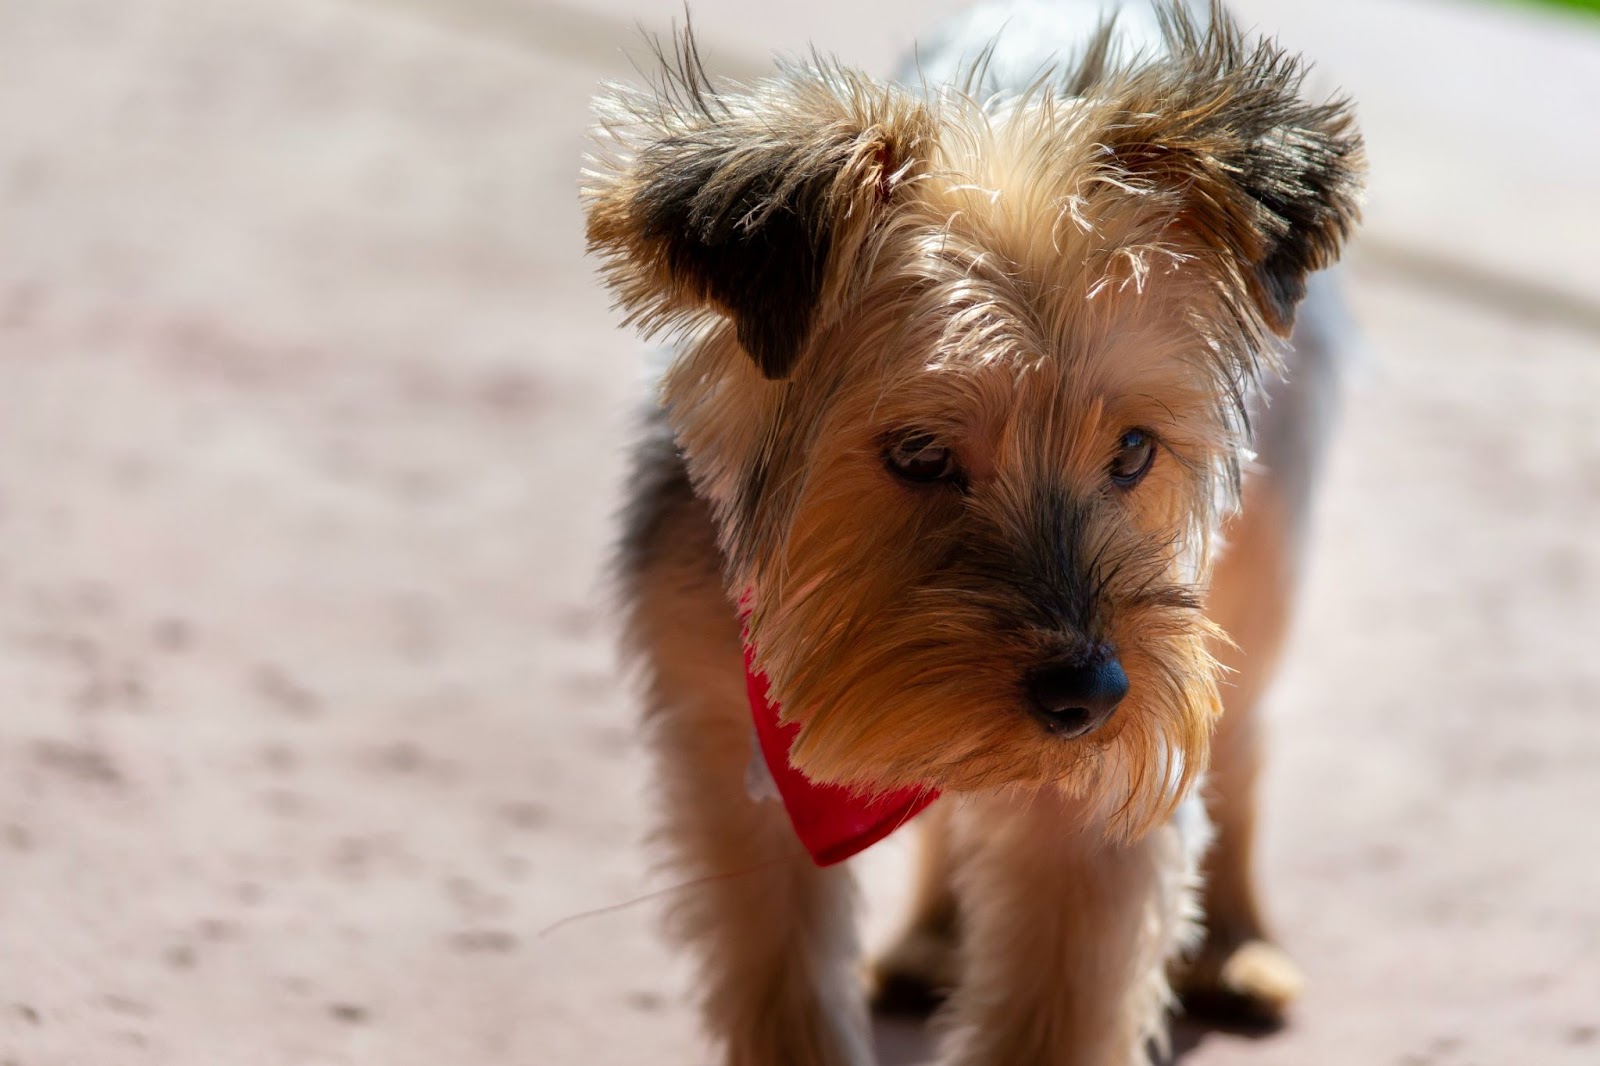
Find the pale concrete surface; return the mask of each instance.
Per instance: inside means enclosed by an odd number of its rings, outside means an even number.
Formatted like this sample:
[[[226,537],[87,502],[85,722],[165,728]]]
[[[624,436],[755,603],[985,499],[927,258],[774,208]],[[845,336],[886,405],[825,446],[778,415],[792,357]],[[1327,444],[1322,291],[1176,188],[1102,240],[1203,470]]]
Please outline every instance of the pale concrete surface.
[[[704,1062],[675,959],[655,939],[656,901],[588,915],[663,887],[648,875],[644,762],[611,653],[601,573],[631,409],[644,395],[638,344],[618,331],[582,257],[575,189],[587,100],[599,78],[626,75],[634,19],[663,30],[680,5],[611,0],[583,9],[505,0],[0,0],[0,796],[0,1063],[41,1066],[381,1063],[608,1064]],[[1485,6],[1252,0],[1241,8],[1321,59],[1318,77],[1357,95],[1373,146],[1372,224],[1349,280],[1376,358],[1359,376],[1333,466],[1295,654],[1280,689],[1265,863],[1274,916],[1314,982],[1293,1027],[1264,1041],[1204,1035],[1185,1063],[1556,1065],[1600,1062],[1600,736],[1591,719],[1600,698],[1600,466],[1595,93],[1600,47],[1593,22]],[[880,70],[950,3],[751,5],[708,0],[694,10],[714,64],[758,71],[768,47],[818,46]],[[894,839],[864,861],[875,934],[890,920],[904,843]],[[886,1061],[917,1062],[919,1034],[891,1031]]]

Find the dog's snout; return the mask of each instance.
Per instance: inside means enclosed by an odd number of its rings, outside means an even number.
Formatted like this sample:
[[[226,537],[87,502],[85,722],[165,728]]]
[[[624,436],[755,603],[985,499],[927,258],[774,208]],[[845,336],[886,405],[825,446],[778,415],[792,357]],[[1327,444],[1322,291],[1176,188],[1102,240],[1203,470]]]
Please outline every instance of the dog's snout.
[[[1129,680],[1119,660],[1113,652],[1103,651],[1071,663],[1049,666],[1034,673],[1026,685],[1034,716],[1053,734],[1067,738],[1084,736],[1101,726],[1129,692]]]

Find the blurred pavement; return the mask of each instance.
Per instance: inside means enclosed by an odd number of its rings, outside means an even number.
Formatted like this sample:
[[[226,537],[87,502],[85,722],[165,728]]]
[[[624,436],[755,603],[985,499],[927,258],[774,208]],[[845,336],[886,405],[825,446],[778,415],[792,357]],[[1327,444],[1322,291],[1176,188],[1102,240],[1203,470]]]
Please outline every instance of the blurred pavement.
[[[0,1066],[608,1065],[705,1062],[683,995],[684,967],[657,940],[654,901],[588,914],[662,888],[647,870],[645,765],[610,645],[602,570],[632,412],[647,394],[638,342],[619,330],[583,256],[576,187],[589,99],[600,79],[631,74],[622,52],[681,13],[679,3],[599,0],[584,9],[526,0],[0,0],[0,906]],[[1600,535],[1600,132],[1600,21],[1484,4],[1251,0],[1238,9],[1318,60],[1316,82],[1356,96],[1372,149],[1372,207],[1347,277],[1376,358],[1359,375],[1332,468],[1295,651],[1278,692],[1264,860],[1272,914],[1313,981],[1292,1027],[1272,1038],[1192,1037],[1187,1065],[1562,1066],[1600,1062]],[[693,11],[713,69],[746,75],[806,41],[880,71],[953,2],[753,4],[696,0]],[[896,838],[863,860],[876,936],[891,922],[907,843]],[[885,1063],[919,1062],[919,1034],[891,1030]]]

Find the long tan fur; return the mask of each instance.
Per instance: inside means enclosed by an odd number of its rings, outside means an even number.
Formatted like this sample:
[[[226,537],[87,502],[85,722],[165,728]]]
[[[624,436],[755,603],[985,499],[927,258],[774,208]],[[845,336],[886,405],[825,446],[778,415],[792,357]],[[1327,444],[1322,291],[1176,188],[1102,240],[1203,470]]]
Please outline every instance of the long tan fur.
[[[693,877],[757,868],[706,888],[682,910],[682,933],[702,950],[706,1017],[736,1064],[866,1062],[858,991],[845,987],[852,951],[843,874],[810,870],[773,805],[754,804],[741,791],[749,728],[741,697],[736,604],[785,718],[802,727],[791,760],[810,777],[867,791],[912,785],[950,792],[963,861],[955,877],[972,930],[949,1051],[952,1063],[1141,1063],[1168,1001],[1163,969],[1185,930],[1196,835],[1172,820],[1206,765],[1218,701],[1218,630],[1203,609],[1218,530],[1237,493],[1252,399],[1276,361],[1268,337],[1288,331],[1306,272],[1331,262],[1355,217],[1361,150],[1344,105],[1303,103],[1298,64],[1268,43],[1249,45],[1221,12],[1203,29],[1176,8],[1166,11],[1167,55],[1119,61],[1100,39],[1082,63],[1002,101],[979,101],[957,89],[918,94],[814,58],[749,87],[713,83],[686,37],[651,89],[617,88],[601,101],[602,143],[585,181],[589,242],[630,321],[679,345],[662,387],[663,431],[645,450],[623,561],[633,640],[646,668],[676,861]],[[1074,740],[1050,735],[1029,708],[1028,678],[1054,664],[1115,653],[1131,687],[1109,722]],[[908,438],[936,442],[956,471],[937,484],[909,484],[886,469],[887,455]],[[1112,483],[1107,472],[1134,429],[1156,440],[1157,458],[1134,488]]]

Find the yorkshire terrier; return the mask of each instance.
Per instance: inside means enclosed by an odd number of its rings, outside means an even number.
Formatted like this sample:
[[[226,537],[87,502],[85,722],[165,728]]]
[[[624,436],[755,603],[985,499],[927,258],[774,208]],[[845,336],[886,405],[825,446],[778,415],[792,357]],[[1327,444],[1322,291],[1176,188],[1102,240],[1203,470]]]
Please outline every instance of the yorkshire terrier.
[[[1357,217],[1364,154],[1347,102],[1304,99],[1302,63],[1269,41],[1248,40],[1224,11],[1168,2],[1098,26],[1020,9],[997,44],[976,15],[919,58],[921,75],[882,82],[813,55],[749,86],[712,81],[686,32],[648,89],[613,88],[600,100],[601,146],[584,182],[590,244],[631,323],[676,343],[639,456],[619,559],[632,649],[642,664],[671,854],[690,887],[674,911],[676,931],[699,953],[704,1020],[734,1066],[864,1066],[873,1060],[846,858],[928,806],[915,910],[904,936],[875,969],[880,995],[916,987],[947,998],[942,1061],[957,1066],[1132,1066],[1162,1047],[1173,993],[1275,1018],[1294,995],[1299,976],[1265,931],[1250,879],[1257,700],[1277,655],[1329,389],[1331,340],[1316,314],[1295,315],[1316,270],[1332,264]]]

